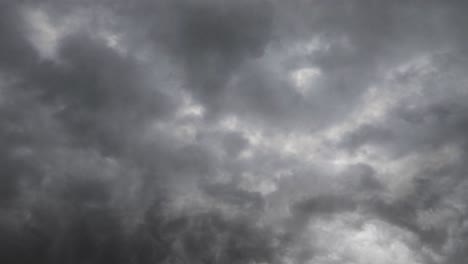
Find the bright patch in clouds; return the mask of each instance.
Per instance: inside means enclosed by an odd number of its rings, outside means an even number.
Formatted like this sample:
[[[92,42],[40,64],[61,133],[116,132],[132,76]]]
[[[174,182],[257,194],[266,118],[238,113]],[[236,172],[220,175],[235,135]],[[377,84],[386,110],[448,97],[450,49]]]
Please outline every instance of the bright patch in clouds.
[[[43,11],[39,9],[30,9],[25,11],[25,19],[27,20],[30,27],[31,33],[29,36],[30,40],[35,47],[43,58],[48,59],[53,59],[55,55],[59,40],[60,40],[61,30],[52,24],[47,14]]]
[[[321,75],[321,71],[317,68],[303,68],[296,70],[291,73],[290,76],[293,82],[295,90],[302,95],[305,96],[313,89],[314,81],[316,81]]]
[[[308,263],[321,263],[325,264],[338,263],[372,264],[376,263],[383,264],[422,264],[420,256],[414,255],[408,243],[414,243],[415,239],[410,233],[387,224],[381,221],[370,221],[362,224],[352,223],[353,221],[357,221],[356,215],[348,214],[337,215],[335,220],[317,220],[309,227],[311,231],[311,237],[315,237],[311,246],[323,253],[312,258]]]

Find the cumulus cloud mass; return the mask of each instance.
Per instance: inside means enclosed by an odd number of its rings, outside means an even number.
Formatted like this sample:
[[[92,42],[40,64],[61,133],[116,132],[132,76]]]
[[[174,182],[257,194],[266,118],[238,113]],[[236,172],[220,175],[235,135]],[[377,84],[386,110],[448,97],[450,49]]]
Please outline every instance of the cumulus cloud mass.
[[[468,2],[459,0],[119,0],[1,0],[0,5],[0,264],[408,264],[465,264],[468,258],[468,131]]]

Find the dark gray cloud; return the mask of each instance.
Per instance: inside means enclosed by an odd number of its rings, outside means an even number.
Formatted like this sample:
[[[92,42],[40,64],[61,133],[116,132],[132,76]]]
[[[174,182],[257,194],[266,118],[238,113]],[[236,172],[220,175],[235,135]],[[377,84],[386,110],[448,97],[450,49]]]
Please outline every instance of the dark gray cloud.
[[[468,126],[465,29],[467,5],[461,1],[277,1],[273,0],[237,1],[206,0],[52,1],[3,1],[0,5],[0,263],[376,263],[463,263],[467,256],[467,145],[465,131]]]

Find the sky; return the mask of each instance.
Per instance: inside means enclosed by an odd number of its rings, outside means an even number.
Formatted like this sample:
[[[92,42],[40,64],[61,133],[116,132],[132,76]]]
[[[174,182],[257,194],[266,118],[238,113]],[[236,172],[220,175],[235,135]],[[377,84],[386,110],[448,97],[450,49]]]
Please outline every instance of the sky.
[[[415,264],[463,264],[468,258],[468,61],[468,2],[460,0],[124,0],[1,0],[0,5],[0,264]]]

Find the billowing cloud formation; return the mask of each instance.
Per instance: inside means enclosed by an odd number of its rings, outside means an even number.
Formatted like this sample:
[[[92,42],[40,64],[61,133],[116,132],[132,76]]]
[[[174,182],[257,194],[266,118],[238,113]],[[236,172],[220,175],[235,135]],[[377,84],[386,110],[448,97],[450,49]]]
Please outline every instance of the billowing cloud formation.
[[[0,263],[41,263],[98,264],[105,263],[304,263],[451,264],[466,263],[468,246],[467,150],[468,107],[466,30],[468,5],[462,1],[371,1],[187,0],[3,1],[0,5]]]

